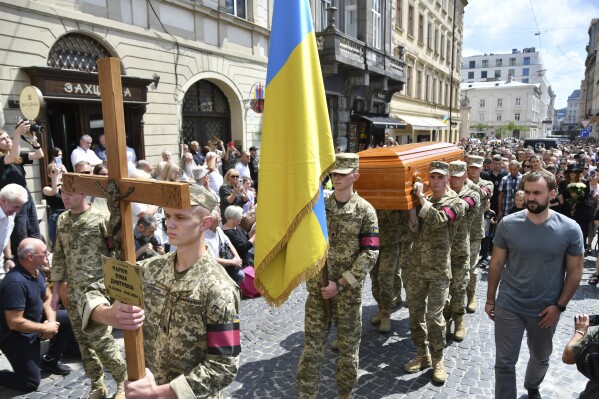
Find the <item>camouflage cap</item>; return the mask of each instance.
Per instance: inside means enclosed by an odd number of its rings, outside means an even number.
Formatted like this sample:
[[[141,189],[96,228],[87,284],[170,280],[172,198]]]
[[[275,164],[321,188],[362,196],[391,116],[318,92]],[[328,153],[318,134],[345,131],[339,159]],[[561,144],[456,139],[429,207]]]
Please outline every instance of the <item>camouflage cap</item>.
[[[449,175],[451,176],[458,177],[463,177],[467,170],[467,166],[466,162],[460,161],[453,161],[449,163]]]
[[[190,187],[190,201],[192,206],[199,205],[206,209],[210,212],[212,212],[217,204],[217,201],[214,195],[204,187],[193,183]]]
[[[447,175],[448,173],[449,167],[448,163],[439,161],[434,161],[430,163],[429,170],[429,174],[432,173],[438,173],[443,175]]]
[[[484,159],[483,157],[474,155],[470,155],[469,157],[468,155],[468,166],[472,166],[476,167],[481,168],[483,167]]]
[[[352,153],[336,153],[335,169],[333,169],[332,173],[345,174],[349,174],[355,169],[359,167],[359,155]]]

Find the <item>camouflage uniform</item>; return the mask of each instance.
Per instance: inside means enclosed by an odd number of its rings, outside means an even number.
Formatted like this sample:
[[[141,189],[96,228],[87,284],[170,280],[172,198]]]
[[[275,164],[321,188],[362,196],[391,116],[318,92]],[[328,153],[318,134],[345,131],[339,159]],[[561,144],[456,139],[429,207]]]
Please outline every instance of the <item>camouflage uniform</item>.
[[[334,194],[325,200],[330,247],[327,262],[330,281],[337,281],[343,277],[350,284],[331,300],[334,321],[337,327],[338,347],[340,353],[336,375],[340,398],[349,396],[357,381],[361,333],[362,307],[361,303],[364,280],[377,259],[379,243],[377,217],[374,208],[356,193],[339,209]],[[324,300],[321,293],[321,275],[307,281],[308,295],[305,307],[305,325],[304,348],[297,371],[297,390],[299,398],[316,398],[320,376],[320,371],[326,343],[330,328],[330,322],[326,317]]]
[[[378,305],[379,312],[386,312],[387,317],[393,306],[394,287],[396,283],[396,279],[400,247],[398,229],[400,218],[400,210],[376,210],[377,214],[380,238],[380,247],[379,256],[374,266],[370,272],[370,276],[372,281],[372,294]],[[401,281],[399,284],[401,289]]]
[[[396,274],[394,286],[394,297],[399,299],[401,303],[401,295],[402,285],[406,286],[407,275],[405,271],[409,261],[413,238],[409,226],[409,211],[401,210],[399,215],[398,228],[398,236],[400,244],[400,249],[398,259],[397,257],[398,266],[396,270]]]
[[[456,230],[450,254],[451,260],[451,270],[452,276],[449,289],[449,302],[446,308],[446,320],[465,315],[466,287],[469,281],[470,255],[470,230],[472,220],[480,206],[480,197],[477,191],[470,185],[466,182],[458,194],[458,195],[464,202],[466,212],[464,217],[458,219],[456,223]],[[450,174],[452,174],[452,167],[458,163],[462,165],[463,171],[462,177],[466,172],[466,162],[457,161],[450,163]]]
[[[481,245],[481,240],[485,237],[484,214],[493,192],[494,186],[492,182],[480,178],[478,182],[470,182],[471,186],[478,190],[480,198],[480,207],[477,208],[471,222],[470,237],[470,264],[469,281],[466,290],[468,298],[474,298],[476,287],[478,270],[476,266],[478,261]],[[482,168],[483,158],[478,156],[469,156],[468,165]]]
[[[107,248],[107,233],[108,214],[100,212],[91,206],[81,214],[72,214],[70,210],[63,212],[59,217],[57,223],[57,235],[53,253],[51,281],[65,281],[67,285],[67,307],[73,330],[80,348],[83,365],[86,375],[92,380],[92,390],[104,387],[104,376],[103,365],[107,368],[118,383],[123,382],[126,376],[126,366],[112,336],[110,327],[104,326],[96,331],[91,335],[83,334],[81,317],[76,310],[79,299],[87,286],[103,278],[101,255],[110,256],[110,252]]]
[[[450,259],[450,250],[454,237],[456,226],[455,222],[465,214],[463,202],[453,190],[448,190],[440,199],[428,198],[428,202],[419,210],[419,225],[414,237],[411,253],[411,257],[407,270],[407,278],[405,284],[407,299],[409,306],[411,336],[416,348],[418,357],[428,357],[429,349],[433,359],[442,359],[445,342],[445,320],[443,316],[443,310],[448,294],[451,276]],[[443,164],[440,162],[432,162],[431,166],[435,164]]]
[[[158,385],[169,383],[179,398],[223,398],[223,391],[234,379],[238,368],[240,348],[239,341],[239,321],[238,312],[240,297],[239,290],[223,268],[207,253],[201,258],[181,277],[175,273],[176,252],[164,255],[148,259],[138,263],[141,267],[146,318],[143,325],[144,345],[146,365],[152,372]],[[82,315],[86,334],[101,326],[90,320],[92,309],[101,304],[108,304],[103,283],[94,283],[81,299],[79,310]]]

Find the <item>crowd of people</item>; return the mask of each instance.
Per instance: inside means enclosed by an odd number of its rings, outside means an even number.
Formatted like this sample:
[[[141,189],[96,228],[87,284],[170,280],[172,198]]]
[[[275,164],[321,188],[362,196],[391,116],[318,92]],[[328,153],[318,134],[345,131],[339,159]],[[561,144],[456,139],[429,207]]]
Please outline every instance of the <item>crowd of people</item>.
[[[41,370],[66,376],[71,370],[60,359],[73,340],[77,342],[85,373],[91,382],[90,399],[107,397],[104,370],[109,370],[117,384],[116,398],[219,396],[236,375],[240,353],[239,303],[248,268],[253,266],[259,163],[256,147],[240,152],[234,144],[211,139],[203,148],[195,141],[182,145],[180,160],[166,149],[156,167],[146,160],[138,160],[133,149],[126,150],[130,177],[190,183],[191,207],[187,209],[161,208],[144,203],[132,203],[135,249],[144,282],[144,309],[109,299],[102,281],[101,255],[114,256],[107,199],[61,191],[62,174],[66,172],[61,148],[50,149],[47,182],[42,192],[49,208],[48,237],[42,237],[22,165],[45,156],[26,120],[11,135],[0,130],[0,237],[5,275],[0,287],[0,347],[13,367],[13,371],[0,371],[0,385],[28,392],[38,388]],[[407,374],[432,367],[432,381],[441,384],[447,380],[444,353],[448,337],[458,342],[468,338],[465,317],[477,310],[476,293],[479,272],[488,268],[488,290],[484,310],[495,323],[496,367],[496,398],[511,398],[517,395],[515,369],[524,330],[528,335],[531,355],[523,385],[532,399],[540,397],[539,388],[547,370],[556,326],[581,280],[583,255],[591,253],[599,218],[597,214],[599,149],[592,140],[575,140],[556,148],[524,148],[519,140],[463,142],[465,161],[430,162],[427,194],[423,182],[414,183],[413,192],[417,207],[408,211],[375,209],[352,188],[359,177],[359,155],[338,153],[328,184],[334,187],[325,201],[330,248],[327,261],[328,282],[317,276],[307,281],[304,345],[296,376],[298,398],[314,398],[317,394],[326,341],[333,322],[338,333],[332,347],[339,351],[337,381],[340,398],[350,398],[357,383],[364,283],[369,275],[378,310],[371,322],[382,334],[392,331],[391,314],[405,299],[416,356],[403,366]],[[125,362],[115,344],[110,326],[123,329],[143,328],[147,374],[139,381],[127,381]],[[108,175],[104,137],[94,147],[92,137],[83,134],[78,147],[69,156],[75,173]],[[52,339],[48,354],[40,356],[41,339]],[[588,284],[599,283],[599,263]],[[31,146],[32,151],[20,151],[21,138]]]

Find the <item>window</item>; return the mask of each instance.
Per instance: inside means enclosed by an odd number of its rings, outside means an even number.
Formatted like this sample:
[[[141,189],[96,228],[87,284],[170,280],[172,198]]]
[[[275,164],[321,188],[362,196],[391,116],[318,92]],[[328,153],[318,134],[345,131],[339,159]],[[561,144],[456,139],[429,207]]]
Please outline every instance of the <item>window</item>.
[[[445,35],[443,32],[440,39],[439,48],[440,46],[440,53],[442,58],[445,58],[445,45],[444,47],[445,39]]]
[[[515,69],[508,69],[508,76],[510,76],[514,77],[515,75]]]
[[[510,58],[510,66],[516,66],[516,58],[514,57],[515,58]]]
[[[523,68],[522,73],[523,76],[529,76],[529,68]]]
[[[515,98],[515,104],[516,106],[520,106],[521,104],[521,98]]]
[[[430,50],[434,49],[433,48],[433,27],[432,22],[430,22],[428,23],[427,34],[427,45]]]
[[[501,70],[495,70],[494,77],[498,78],[501,77]]]
[[[418,42],[422,44],[424,44],[424,16],[423,14],[419,14],[419,18],[418,35]]]
[[[496,121],[499,122],[503,121],[502,120],[502,114],[500,113],[498,113],[496,117]]]
[[[502,65],[502,60],[503,59],[499,58],[497,59],[496,60],[496,65],[494,66],[498,67],[501,67]]]
[[[523,61],[523,65],[530,65],[531,58],[529,57],[524,57]]]
[[[479,104],[480,108],[484,108],[485,106],[485,99],[480,99],[480,100]]]
[[[328,25],[328,19],[326,9],[332,5],[331,2],[333,0],[321,0],[320,17],[320,22],[321,26],[320,29],[321,31],[325,29]]]
[[[234,15],[240,18],[247,19],[247,0],[225,0],[226,12],[230,14]]]
[[[449,104],[449,86],[447,82],[445,85],[445,100],[444,104],[448,106]]]
[[[502,100],[503,99],[499,98],[497,100],[497,107],[502,107]]]
[[[475,61],[469,61],[469,68],[475,68]]]
[[[357,0],[347,0],[345,7],[345,34],[346,34],[352,37],[357,38]]]
[[[413,78],[413,67],[409,66],[407,67],[406,86],[406,95],[410,97],[414,96],[413,95],[412,85],[413,81],[412,76]]]
[[[398,28],[403,29],[403,1],[405,0],[397,0],[395,23]]]
[[[450,39],[451,38],[447,37],[446,46],[446,58],[450,58],[451,56],[451,48]]]
[[[485,120],[485,115],[484,113],[480,113],[479,116],[479,122],[484,122]]]
[[[474,79],[474,72],[468,72],[468,79]]]
[[[518,112],[514,114],[514,120],[516,121],[520,121],[520,113]]]
[[[414,36],[414,7],[411,5],[409,5],[408,10],[408,27],[407,25],[408,33],[409,35]]]
[[[422,91],[422,71],[417,71],[416,93],[417,99],[423,100]]]
[[[522,83],[527,83],[525,84],[529,83],[529,79],[527,78],[523,78],[522,81]]]
[[[426,101],[430,101],[430,79],[431,79],[430,75],[426,75],[425,82],[425,99]]]
[[[480,77],[483,79],[486,79],[487,77],[487,71],[481,71]]]
[[[374,48],[379,49],[381,48],[381,0],[372,0],[372,26],[373,30],[372,34],[373,36],[373,40],[372,44]]]
[[[489,60],[487,59],[483,59],[482,62],[482,67],[484,68],[488,68],[489,66]]]
[[[438,54],[439,52],[439,44],[438,46],[439,40],[439,29],[437,28],[435,28],[434,42],[433,44],[434,52]]]

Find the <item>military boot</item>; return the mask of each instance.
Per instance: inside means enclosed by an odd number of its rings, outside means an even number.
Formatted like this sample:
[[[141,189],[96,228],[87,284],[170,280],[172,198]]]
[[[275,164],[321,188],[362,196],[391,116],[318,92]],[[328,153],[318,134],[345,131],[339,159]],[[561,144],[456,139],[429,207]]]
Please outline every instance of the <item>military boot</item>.
[[[444,383],[447,379],[448,375],[445,369],[443,355],[438,356],[433,356],[432,360],[433,374],[432,378],[434,382],[439,383]]]
[[[377,312],[377,314],[370,319],[372,325],[379,325],[381,321],[381,312],[383,312],[379,309]]]
[[[446,339],[451,336],[451,330],[452,320],[451,318],[449,319],[445,319],[446,325]]]
[[[473,313],[476,311],[477,307],[477,302],[474,291],[473,293],[468,293],[467,296],[467,304],[466,311],[469,313]]]
[[[413,359],[408,362],[404,365],[404,370],[408,373],[415,373],[420,371],[426,368],[431,367],[431,356],[427,353],[423,355],[418,355]]]
[[[380,316],[380,320],[379,331],[383,333],[387,333],[391,330],[390,317],[390,312],[388,311],[381,311],[379,312]]]
[[[95,386],[97,387],[92,386],[92,388],[88,397],[88,399],[105,399],[108,393],[107,389],[105,385],[100,385],[102,386]]]
[[[463,315],[455,315],[454,318],[455,324],[455,328],[453,336],[454,340],[460,342],[465,338],[466,334],[466,329]]]
[[[117,385],[117,390],[113,398],[114,399],[126,399],[124,386],[124,382],[122,382]]]

